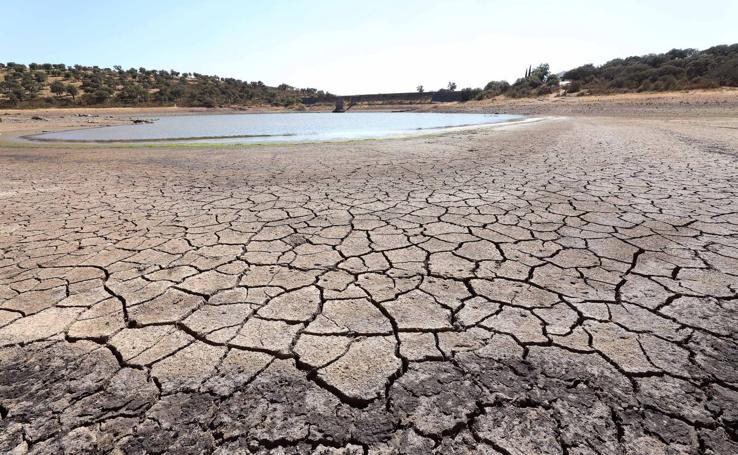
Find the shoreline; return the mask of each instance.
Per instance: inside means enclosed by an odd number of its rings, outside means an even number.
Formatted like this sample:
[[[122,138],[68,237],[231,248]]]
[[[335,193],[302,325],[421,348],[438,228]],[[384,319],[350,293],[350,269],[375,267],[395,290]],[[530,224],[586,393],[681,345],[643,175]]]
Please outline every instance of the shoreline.
[[[721,117],[738,116],[738,89],[717,89],[674,92],[583,96],[549,97],[534,99],[493,99],[463,103],[354,105],[350,112],[393,112],[480,113],[498,113],[536,117],[629,117],[652,118]],[[0,110],[0,143],[9,147],[28,146],[21,138],[43,133],[129,124],[133,118],[156,116],[187,115],[219,115],[263,113],[300,113],[329,112],[330,106],[322,105],[305,110],[271,109],[263,107],[241,108],[124,107],[104,108],[52,108],[25,110]],[[90,146],[108,144],[131,146],[138,144],[146,146],[156,142],[166,142],[166,146],[198,146],[197,144],[166,140],[141,142],[131,141],[97,142],[54,141],[43,144]],[[271,142],[257,143],[218,143],[217,146],[262,145]],[[199,146],[208,146],[216,143],[206,143]],[[44,120],[32,120],[39,116]],[[298,143],[311,143],[317,141],[306,141]],[[392,138],[372,138],[379,140]]]

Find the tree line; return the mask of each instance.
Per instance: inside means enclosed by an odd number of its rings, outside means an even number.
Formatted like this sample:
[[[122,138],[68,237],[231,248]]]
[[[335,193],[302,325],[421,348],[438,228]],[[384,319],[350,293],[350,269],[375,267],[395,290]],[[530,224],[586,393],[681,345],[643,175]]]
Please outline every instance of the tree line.
[[[588,64],[564,72],[561,78],[556,74],[551,73],[549,65],[545,64],[527,68],[523,76],[511,84],[503,80],[490,81],[484,88],[465,88],[461,90],[461,100],[484,99],[502,95],[515,98],[540,96],[555,93],[596,93],[600,94],[650,91],[666,91],[703,88],[738,87],[738,44],[715,46],[701,51],[694,49],[674,49],[665,53],[614,59],[599,66]],[[449,83],[448,87],[441,90],[454,90],[457,84]]]
[[[484,88],[473,88],[469,87],[461,89],[459,95],[458,99],[463,102],[476,99],[479,100],[503,95],[516,98],[534,96],[538,96],[552,93],[560,88],[560,79],[556,74],[552,74],[548,64],[544,63],[534,67],[526,68],[524,77],[518,79],[512,84],[504,80],[493,80],[486,84]],[[449,82],[446,87],[439,90],[439,92],[450,91],[455,91],[458,85],[453,82]],[[419,85],[416,90],[422,91],[423,86]]]
[[[292,106],[300,103],[303,98],[309,97],[327,101],[334,99],[334,94],[311,88],[298,89],[285,84],[273,88],[260,81],[251,82],[202,74],[140,68],[123,69],[120,65],[112,68],[89,67],[80,65],[68,66],[61,64],[21,64],[9,62],[0,64],[0,105],[10,107],[133,105],[175,105],[197,107],[211,107],[233,105],[268,104],[278,106]]]
[[[738,87],[738,44],[715,46],[701,51],[694,49],[674,49],[665,53],[615,59],[599,66],[589,64],[567,71],[564,75],[564,79],[569,81],[568,91],[586,90],[593,93],[606,93],[648,91],[662,91],[703,88],[715,88],[725,86]]]
[[[285,84],[273,88],[260,81],[252,82],[195,73],[180,73],[174,70],[124,69],[120,66],[106,68],[58,64],[34,64],[26,65],[9,62],[0,64],[0,107],[13,107],[135,105],[175,105],[197,107],[210,107],[234,105],[253,105],[296,106],[309,99],[311,103],[335,101],[335,95],[311,88],[298,89]],[[674,49],[665,53],[615,59],[598,66],[588,64],[563,72],[563,83],[559,75],[551,73],[549,65],[545,63],[526,69],[523,76],[511,84],[503,80],[490,81],[484,88],[462,88],[454,98],[464,101],[489,98],[502,95],[515,98],[539,96],[555,93],[611,93],[651,91],[662,91],[730,86],[738,88],[738,44],[715,46],[701,51],[694,49]],[[457,86],[453,81],[440,91],[456,92]],[[417,91],[423,93],[425,89],[419,84]]]

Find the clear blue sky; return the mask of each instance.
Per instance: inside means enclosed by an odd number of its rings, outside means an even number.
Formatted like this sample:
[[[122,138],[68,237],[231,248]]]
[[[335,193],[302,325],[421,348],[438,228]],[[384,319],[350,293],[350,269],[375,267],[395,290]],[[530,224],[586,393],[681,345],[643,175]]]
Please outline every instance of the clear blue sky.
[[[604,1],[591,0],[531,1],[458,0],[454,1],[412,0],[314,1],[282,0],[260,1],[128,0],[117,2],[100,1],[0,0],[0,61],[37,62],[172,69],[263,81],[272,86],[283,82],[300,87],[313,87],[341,94],[376,92],[411,91],[420,83],[432,91],[454,80],[459,87],[482,86],[491,79],[515,80],[527,65],[548,62],[556,72],[587,63],[601,63],[615,57],[665,51],[675,47],[701,48],[738,42],[738,0]]]

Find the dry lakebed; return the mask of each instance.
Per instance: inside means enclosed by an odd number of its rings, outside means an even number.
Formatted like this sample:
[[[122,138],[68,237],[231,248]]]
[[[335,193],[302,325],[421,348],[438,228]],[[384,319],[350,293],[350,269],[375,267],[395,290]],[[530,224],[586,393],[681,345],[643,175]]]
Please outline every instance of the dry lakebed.
[[[541,116],[532,121],[390,139],[238,146],[233,144],[171,146],[13,142],[11,137],[74,127],[88,118],[45,113],[46,123],[16,111],[3,117],[0,150],[0,454],[432,454],[738,454],[738,117],[734,108],[702,106],[697,113],[675,103],[662,115],[658,109],[618,108],[618,112]],[[114,113],[104,123],[121,125],[128,114]]]

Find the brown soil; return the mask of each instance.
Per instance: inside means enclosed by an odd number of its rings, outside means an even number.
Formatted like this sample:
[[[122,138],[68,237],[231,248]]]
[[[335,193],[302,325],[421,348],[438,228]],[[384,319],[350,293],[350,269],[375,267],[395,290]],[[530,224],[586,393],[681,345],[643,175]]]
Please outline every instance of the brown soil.
[[[133,148],[50,146],[0,147],[0,453],[231,454],[736,454],[738,445],[738,116],[723,103],[687,104],[661,96],[587,103],[581,100],[541,101],[546,110],[581,115],[587,105],[611,116],[571,117],[394,140],[220,148]],[[29,130],[87,119],[48,111],[49,122],[24,120],[12,124]],[[108,113],[121,121],[134,113]]]

